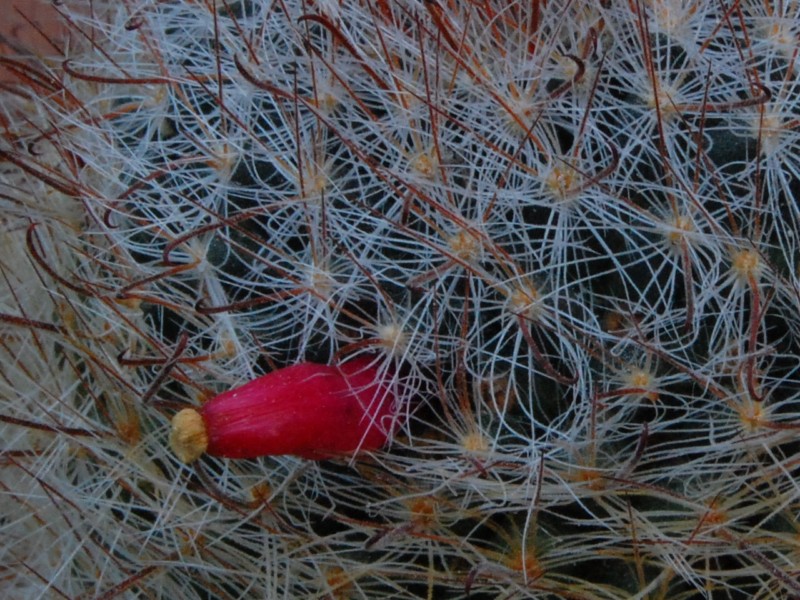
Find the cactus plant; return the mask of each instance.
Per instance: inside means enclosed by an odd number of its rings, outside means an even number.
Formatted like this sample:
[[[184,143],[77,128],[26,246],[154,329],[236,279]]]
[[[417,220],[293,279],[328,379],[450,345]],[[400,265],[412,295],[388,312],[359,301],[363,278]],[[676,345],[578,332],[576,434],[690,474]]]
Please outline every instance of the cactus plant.
[[[800,207],[800,8],[793,2],[657,0],[619,2],[234,0],[93,2],[88,9],[65,0],[57,6],[74,41],[59,46],[64,60],[27,70],[6,59],[23,83],[3,92],[3,253],[0,262],[0,408],[3,578],[16,597],[390,598],[788,598],[800,595],[800,547],[797,431],[800,427]],[[368,361],[396,397],[394,435],[386,447],[315,462],[287,455],[239,461],[206,455],[186,466],[168,448],[171,416],[260,375],[303,361],[341,365],[352,359]]]

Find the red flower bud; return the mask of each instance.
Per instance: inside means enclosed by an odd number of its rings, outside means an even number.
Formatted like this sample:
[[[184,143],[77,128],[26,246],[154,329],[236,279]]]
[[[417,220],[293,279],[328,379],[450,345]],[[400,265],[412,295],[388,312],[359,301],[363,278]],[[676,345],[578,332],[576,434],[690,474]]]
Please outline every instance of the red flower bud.
[[[174,452],[184,462],[192,462],[203,453],[232,458],[250,458],[266,455],[294,455],[318,460],[365,450],[380,449],[392,433],[395,397],[382,380],[380,371],[364,357],[337,366],[303,363],[277,370],[217,396],[202,406],[200,410],[184,409],[173,417],[170,442]]]

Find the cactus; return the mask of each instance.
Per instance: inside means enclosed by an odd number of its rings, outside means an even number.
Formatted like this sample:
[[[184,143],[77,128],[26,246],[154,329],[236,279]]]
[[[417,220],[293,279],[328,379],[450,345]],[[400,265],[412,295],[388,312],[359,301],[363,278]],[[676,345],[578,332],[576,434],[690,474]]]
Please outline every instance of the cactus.
[[[3,252],[0,261],[2,577],[14,597],[521,598],[617,599],[788,598],[800,595],[798,432],[800,428],[800,8],[793,2],[435,0],[94,2],[88,7],[65,0],[57,6],[72,37],[58,47],[64,59],[30,68],[4,58],[22,82],[3,91]],[[306,360],[336,365],[352,359],[369,361],[396,398],[394,435],[386,447],[315,462],[287,455],[236,461],[207,455],[186,466],[168,448],[172,415],[265,373]]]

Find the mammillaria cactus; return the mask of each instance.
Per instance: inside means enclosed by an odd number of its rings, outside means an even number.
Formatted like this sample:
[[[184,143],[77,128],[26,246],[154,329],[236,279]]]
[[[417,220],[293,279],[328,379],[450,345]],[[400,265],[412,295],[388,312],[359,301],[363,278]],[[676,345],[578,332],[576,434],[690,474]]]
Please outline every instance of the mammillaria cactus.
[[[23,83],[4,90],[0,346],[2,545],[3,580],[15,597],[402,598],[787,598],[799,596],[800,256],[800,7],[790,2],[423,0],[384,1],[241,0],[96,2],[57,5],[72,35],[61,62],[31,70],[6,59]],[[344,364],[364,360],[394,397],[394,436],[386,447],[315,462],[288,455],[236,461],[206,455],[186,466],[169,449],[170,418],[228,389],[297,362]]]

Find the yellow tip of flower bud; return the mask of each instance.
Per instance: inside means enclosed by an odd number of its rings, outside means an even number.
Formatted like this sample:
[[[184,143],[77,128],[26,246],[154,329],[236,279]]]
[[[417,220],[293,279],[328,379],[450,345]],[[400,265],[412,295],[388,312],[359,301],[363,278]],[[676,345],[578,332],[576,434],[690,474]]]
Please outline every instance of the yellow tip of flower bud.
[[[180,411],[173,417],[170,438],[170,445],[173,451],[180,460],[185,463],[190,463],[196,460],[206,451],[208,444],[208,436],[203,418],[196,410],[189,408]]]

